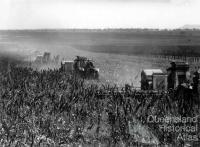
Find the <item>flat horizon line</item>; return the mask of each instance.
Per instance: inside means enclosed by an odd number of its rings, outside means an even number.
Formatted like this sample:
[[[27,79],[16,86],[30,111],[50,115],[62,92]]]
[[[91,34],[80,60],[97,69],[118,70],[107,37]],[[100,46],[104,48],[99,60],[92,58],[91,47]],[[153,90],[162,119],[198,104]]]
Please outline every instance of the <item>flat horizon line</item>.
[[[58,30],[63,31],[63,30],[65,31],[69,31],[67,30],[74,31],[123,31],[130,30],[128,31],[133,30],[150,31],[168,31],[185,30],[191,30],[189,31],[196,30],[194,31],[200,30],[199,28],[176,28],[172,29],[166,28],[161,29],[159,28],[38,28],[34,29],[28,28],[26,29],[0,29],[0,31],[60,31]]]

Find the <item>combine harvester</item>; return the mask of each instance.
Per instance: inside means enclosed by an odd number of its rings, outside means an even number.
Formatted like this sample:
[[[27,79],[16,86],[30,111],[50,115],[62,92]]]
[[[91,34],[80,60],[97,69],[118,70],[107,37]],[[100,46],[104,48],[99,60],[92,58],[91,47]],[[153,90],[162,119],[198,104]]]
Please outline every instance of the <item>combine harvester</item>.
[[[200,88],[199,75],[200,73],[196,70],[193,74],[189,69],[189,64],[185,62],[173,62],[175,61],[171,62],[171,66],[165,70],[168,72],[164,73],[161,69],[146,69],[142,71],[141,76],[141,92],[146,93],[153,93],[157,95],[159,95],[164,93],[173,94],[175,98],[176,97],[178,101],[191,101],[187,103],[194,101],[198,103],[200,102],[199,99]]]
[[[167,73],[165,73],[160,69],[144,69],[141,74],[141,90],[164,90],[175,89],[179,86],[183,86],[186,88],[190,88],[191,90],[194,86],[198,86],[192,84],[197,82],[193,80],[190,72],[188,63],[184,62],[173,62],[175,61],[171,62],[171,67],[167,68]]]
[[[93,61],[88,59],[85,57],[83,57],[77,56],[75,60],[73,61],[62,61],[61,64],[61,71],[69,73],[75,74],[85,79],[99,79],[99,69],[94,67]]]
[[[123,87],[116,87],[116,95],[119,91],[122,95],[129,92],[134,93],[140,95],[141,93],[144,94],[148,95],[150,94],[161,95],[169,93],[173,93],[177,95],[179,96],[177,97],[184,97],[184,95],[193,95],[198,96],[198,94],[200,90],[199,73],[197,71],[192,74],[190,72],[188,63],[184,62],[176,62],[172,61],[170,67],[166,69],[166,72],[162,72],[164,71],[160,69],[143,69],[141,73],[141,85],[140,89],[137,89],[136,87],[128,85],[128,84]],[[109,95],[110,91],[103,93]]]
[[[57,66],[59,63],[59,57],[60,59],[59,55],[55,56],[53,57],[55,58],[51,58],[51,53],[49,52],[44,52],[44,54],[38,55],[36,56],[35,61],[34,59],[31,63],[32,67],[37,67],[35,68],[43,69],[44,67],[48,68],[52,68],[53,66],[53,68],[57,67]]]

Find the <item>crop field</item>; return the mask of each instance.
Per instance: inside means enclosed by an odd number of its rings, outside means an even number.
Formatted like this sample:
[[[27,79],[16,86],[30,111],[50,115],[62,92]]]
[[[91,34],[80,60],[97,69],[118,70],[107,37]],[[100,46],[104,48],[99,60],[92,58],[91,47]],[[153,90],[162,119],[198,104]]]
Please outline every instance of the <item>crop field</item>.
[[[104,147],[116,146],[133,147],[150,146],[150,147],[167,145],[174,146],[182,146],[188,142],[194,146],[199,146],[198,134],[199,132],[198,120],[199,110],[199,101],[197,96],[193,93],[184,93],[180,96],[176,91],[172,90],[167,93],[161,92],[156,94],[150,91],[145,93],[127,88],[123,89],[108,85],[99,86],[95,84],[86,84],[84,80],[68,74],[60,72],[59,70],[35,71],[31,68],[19,67],[15,66],[16,62],[12,62],[8,70],[7,67],[1,70],[0,81],[0,109],[1,113],[0,122],[0,146],[16,146],[25,147],[50,146],[54,147],[58,146],[69,147],[95,146]],[[196,129],[192,132],[192,136],[186,132],[167,131],[159,129],[160,125],[166,125],[164,121],[157,122],[152,121],[149,116],[163,117],[168,116],[173,117],[182,116],[189,117],[198,119],[193,122],[186,122],[190,125],[194,125]],[[184,126],[185,122],[177,122],[177,126]],[[180,133],[186,133],[186,137],[180,137]]]
[[[0,146],[29,146],[33,147],[38,146],[57,146],[70,147],[95,146],[104,147],[117,146],[122,147],[148,146],[152,147],[157,146],[183,146],[187,144],[194,146],[199,146],[199,124],[200,104],[198,94],[181,89],[155,93],[151,91],[138,91],[129,87],[124,88],[124,84],[129,84],[139,88],[140,85],[140,73],[143,68],[160,68],[164,70],[169,66],[169,62],[161,58],[153,58],[145,53],[151,53],[152,54],[160,52],[159,46],[170,47],[166,54],[171,54],[171,47],[174,46],[178,49],[173,53],[178,53],[180,48],[177,46],[192,47],[191,55],[198,55],[198,47],[200,38],[197,33],[190,35],[181,32],[166,32],[158,33],[146,32],[94,32],[50,31],[0,31],[0,52],[3,56],[0,56],[0,109],[1,113],[0,120]],[[69,75],[60,71],[59,66],[55,69],[37,71],[27,67],[16,66],[23,57],[28,57],[29,60],[33,60],[34,56],[45,51],[49,51],[54,55],[60,54],[61,59],[72,60],[78,55],[87,57],[93,60],[96,67],[100,68],[100,77],[99,81],[87,81],[78,78],[74,75]],[[166,125],[166,122],[152,122],[147,116],[156,116],[161,118],[166,116],[175,117],[182,116],[190,118],[197,117],[197,122],[191,122],[197,128],[190,134],[183,132],[166,131],[159,129],[160,125]],[[179,126],[184,126],[185,122],[180,122],[175,124]],[[184,51],[189,54],[186,47]],[[182,139],[178,139],[180,134]],[[4,58],[4,55],[10,58]]]

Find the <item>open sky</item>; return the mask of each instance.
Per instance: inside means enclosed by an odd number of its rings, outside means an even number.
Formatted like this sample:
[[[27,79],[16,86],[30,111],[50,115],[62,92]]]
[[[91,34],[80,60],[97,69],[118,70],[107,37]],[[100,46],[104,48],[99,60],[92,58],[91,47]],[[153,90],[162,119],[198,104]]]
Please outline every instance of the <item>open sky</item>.
[[[183,26],[189,24],[195,25],[200,24],[200,0],[0,0],[0,29],[32,29],[55,28],[123,28],[158,28],[162,29],[165,28],[169,29],[178,28]]]

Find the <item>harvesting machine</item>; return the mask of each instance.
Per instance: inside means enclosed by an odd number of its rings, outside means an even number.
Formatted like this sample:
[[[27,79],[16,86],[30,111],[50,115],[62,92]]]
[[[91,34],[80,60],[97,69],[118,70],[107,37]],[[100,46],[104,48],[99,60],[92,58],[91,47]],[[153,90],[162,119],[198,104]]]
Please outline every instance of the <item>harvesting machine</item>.
[[[177,89],[177,87],[181,86],[190,89],[197,89],[198,85],[199,76],[197,72],[195,72],[193,76],[190,74],[189,67],[188,63],[182,62],[173,62],[175,61],[171,62],[171,67],[167,68],[167,73],[165,73],[160,69],[144,69],[141,74],[141,89],[144,90],[164,90],[166,91],[170,89]]]
[[[49,52],[44,52],[44,54],[42,55],[37,55],[36,58],[33,63],[38,64],[36,65],[49,64],[55,63],[53,64],[58,64],[60,56],[59,55],[55,56],[53,57],[55,58],[51,58],[51,53]]]
[[[99,77],[99,69],[94,67],[93,61],[88,59],[85,57],[83,57],[77,56],[75,60],[74,58],[74,61],[65,61],[61,62],[61,70],[66,72],[70,72],[79,76],[83,78],[90,79],[98,79]]]

